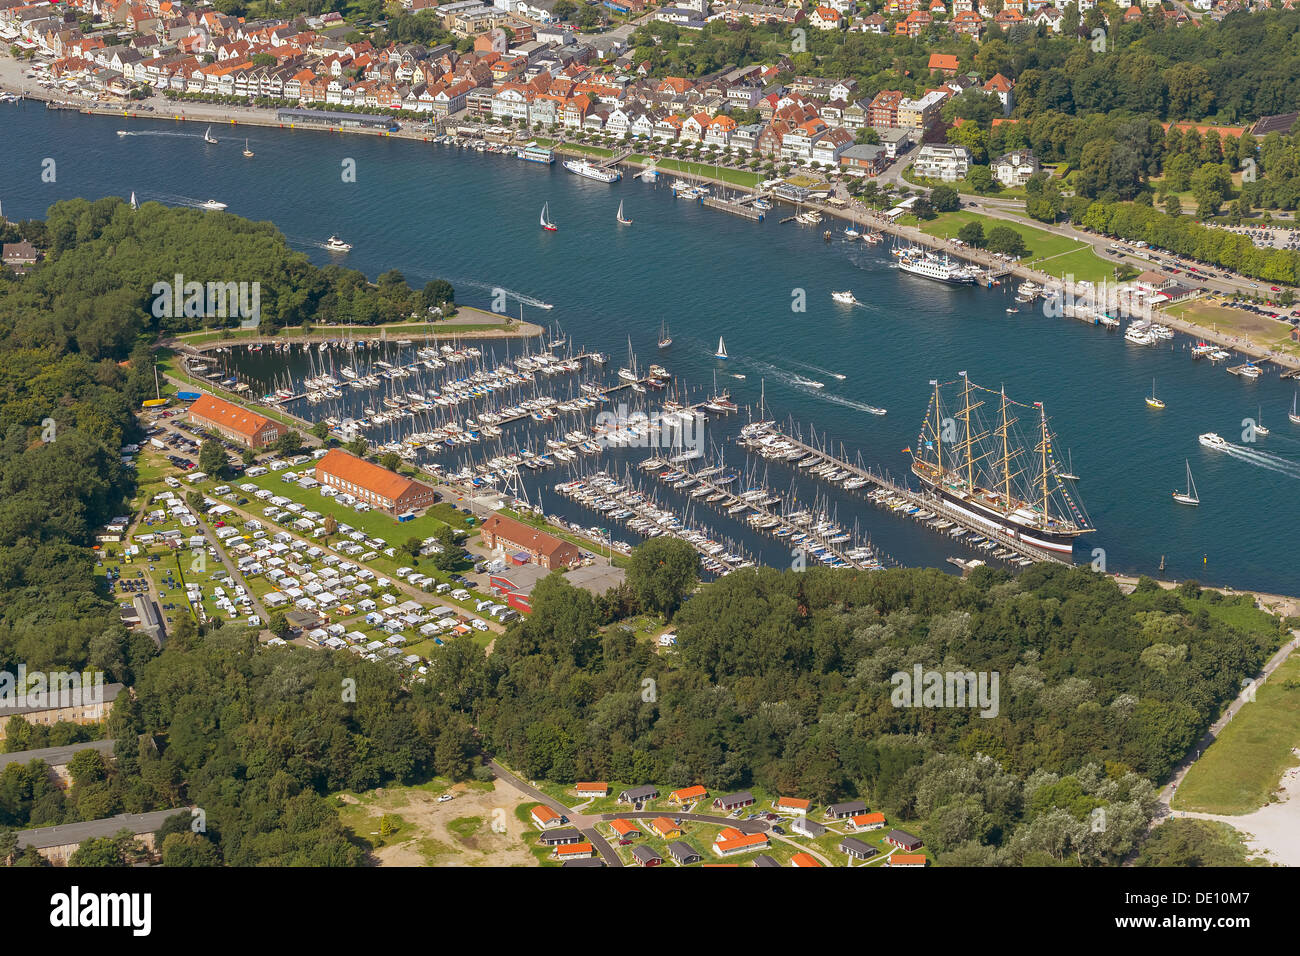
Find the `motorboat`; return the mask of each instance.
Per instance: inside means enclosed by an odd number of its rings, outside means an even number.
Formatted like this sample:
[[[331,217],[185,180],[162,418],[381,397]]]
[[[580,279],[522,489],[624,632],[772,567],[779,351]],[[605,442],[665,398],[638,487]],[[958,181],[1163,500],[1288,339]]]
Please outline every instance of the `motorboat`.
[[[853,305],[859,303],[851,291],[845,291],[833,291],[832,296],[833,300],[839,303]]]
[[[213,199],[209,199],[200,203],[200,208],[211,211],[219,211],[227,209],[227,204]]]
[[[324,245],[329,251],[338,252],[347,252],[352,249],[352,245],[344,241],[335,235],[331,235]]]
[[[1210,448],[1225,449],[1229,447],[1227,442],[1220,436],[1216,433],[1211,432],[1209,433],[1204,433],[1198,436],[1198,441],[1203,445]]]

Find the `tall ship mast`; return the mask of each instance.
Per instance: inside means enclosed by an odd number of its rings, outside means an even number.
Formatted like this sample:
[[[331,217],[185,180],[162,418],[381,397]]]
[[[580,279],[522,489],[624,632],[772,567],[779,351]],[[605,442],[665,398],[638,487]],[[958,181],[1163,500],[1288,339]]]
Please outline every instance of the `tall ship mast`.
[[[913,453],[912,472],[922,483],[980,526],[997,530],[1030,545],[1064,554],[1072,554],[1074,538],[1095,530],[1080,500],[1061,477],[1066,473],[1053,456],[1054,439],[1042,401],[1028,406],[1008,398],[1004,389],[995,391],[973,384],[963,371],[958,380],[942,384],[932,379],[933,394]],[[1031,429],[1026,435],[1018,427],[1021,413]]]

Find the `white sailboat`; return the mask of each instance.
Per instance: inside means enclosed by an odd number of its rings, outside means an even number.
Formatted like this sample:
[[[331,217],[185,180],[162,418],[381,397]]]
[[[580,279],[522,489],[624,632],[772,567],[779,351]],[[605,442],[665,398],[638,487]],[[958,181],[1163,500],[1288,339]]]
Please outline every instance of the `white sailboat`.
[[[251,158],[255,155],[253,151],[249,148],[249,142],[246,138],[246,143],[243,152],[243,156],[247,158]]]
[[[211,129],[210,125],[205,132],[204,137],[205,142],[212,144],[217,144],[218,141],[212,136]]]
[[[1289,420],[1294,424],[1300,424],[1300,413],[1297,408],[1297,395],[1293,391],[1293,405],[1292,409],[1288,415]]]
[[[658,348],[663,349],[670,347],[673,341],[669,330],[666,323],[661,323],[661,328],[658,341]]]
[[[1185,461],[1188,487],[1186,492],[1173,491],[1172,496],[1175,501],[1181,504],[1192,506],[1199,506],[1199,500],[1190,470],[1190,463]]]
[[[723,337],[720,336],[717,350],[715,353],[715,358],[725,360],[729,358],[725,348]]]
[[[130,197],[130,205],[132,209],[137,209],[138,205],[136,195],[133,190]]]
[[[540,223],[542,228],[547,231],[557,231],[558,227],[548,219],[548,210],[549,202],[544,204],[541,212]]]
[[[1059,478],[1069,480],[1077,481],[1078,477],[1076,473],[1074,473],[1072,462],[1072,450],[1068,450],[1068,470],[1063,472],[1058,470],[1057,474]]]
[[[623,225],[630,225],[634,222],[630,218],[626,218],[624,214],[623,202],[620,200],[616,218],[619,223]]]
[[[1258,407],[1256,422],[1254,429],[1255,434],[1266,436],[1270,434],[1269,429],[1262,424],[1262,406]]]

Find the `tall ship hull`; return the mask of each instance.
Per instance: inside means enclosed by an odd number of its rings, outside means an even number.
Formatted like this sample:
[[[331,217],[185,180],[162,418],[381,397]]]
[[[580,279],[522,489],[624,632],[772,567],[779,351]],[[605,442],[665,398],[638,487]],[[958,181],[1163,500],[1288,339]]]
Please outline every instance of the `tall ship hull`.
[[[594,165],[584,160],[570,160],[563,163],[565,169],[582,177],[605,183],[613,183],[621,179],[621,172]]]
[[[1036,547],[1065,555],[1072,555],[1074,539],[1084,531],[1056,532],[1035,526],[1032,520],[1020,518],[946,487],[932,476],[914,468],[913,472],[924,484],[972,522],[974,526],[1002,533]]]
[[[1078,496],[1065,482],[1066,470],[1053,455],[1054,440],[1042,402],[1027,406],[1009,399],[1003,391],[995,392],[970,383],[963,372],[957,385],[959,392],[954,401],[946,401],[940,383],[932,382],[934,393],[913,453],[912,472],[923,485],[978,528],[1001,533],[1033,547],[1064,555],[1072,554],[1076,537],[1095,531]],[[1033,429],[1026,437],[1017,427],[1018,415],[1027,413]]]

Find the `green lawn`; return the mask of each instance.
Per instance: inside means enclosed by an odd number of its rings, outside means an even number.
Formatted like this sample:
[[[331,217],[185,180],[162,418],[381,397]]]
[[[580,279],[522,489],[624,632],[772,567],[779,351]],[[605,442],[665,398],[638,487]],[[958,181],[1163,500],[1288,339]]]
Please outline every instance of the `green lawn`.
[[[1292,656],[1257,689],[1257,701],[1245,705],[1189,771],[1174,797],[1174,809],[1236,815],[1254,811],[1268,802],[1284,771],[1300,763],[1291,751],[1300,745],[1300,656]]]
[[[920,229],[930,235],[942,238],[955,238],[962,227],[972,222],[979,222],[986,235],[995,227],[1007,226],[1020,235],[1028,251],[1021,263],[1056,277],[1071,275],[1077,280],[1100,281],[1114,279],[1114,265],[1098,257],[1086,243],[1017,223],[968,211],[956,211],[940,214],[931,220],[918,223]]]

